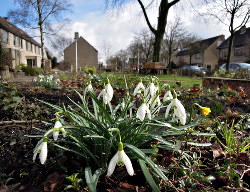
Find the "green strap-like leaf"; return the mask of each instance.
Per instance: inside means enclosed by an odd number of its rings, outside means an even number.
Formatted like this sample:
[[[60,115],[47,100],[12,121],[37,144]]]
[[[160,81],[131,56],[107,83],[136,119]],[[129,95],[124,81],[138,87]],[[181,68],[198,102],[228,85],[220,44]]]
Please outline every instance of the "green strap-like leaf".
[[[100,176],[104,171],[104,169],[102,168],[98,168],[100,169],[96,170],[94,175],[92,175],[91,169],[90,167],[86,167],[85,170],[85,179],[88,186],[88,191],[91,192],[96,192],[96,188],[97,186],[98,180]]]
[[[154,192],[160,192],[160,191],[151,175],[146,165],[144,160],[139,159],[139,163],[142,171],[147,181]]]
[[[164,180],[168,180],[168,179],[163,172],[159,169],[158,165],[157,165],[144,153],[139,149],[136,147],[132,145],[125,143],[123,144],[132,150],[142,159],[153,169],[156,174]]]

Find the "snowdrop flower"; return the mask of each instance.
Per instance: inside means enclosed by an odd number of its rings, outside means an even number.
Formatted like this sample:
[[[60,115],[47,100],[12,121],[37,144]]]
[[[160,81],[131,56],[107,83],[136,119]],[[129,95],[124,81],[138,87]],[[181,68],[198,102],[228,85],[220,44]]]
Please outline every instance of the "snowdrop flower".
[[[154,97],[156,93],[156,92],[158,89],[159,88],[155,86],[153,82],[151,82],[149,86],[149,89],[151,97]]]
[[[109,102],[107,94],[105,89],[102,89],[102,90],[99,94],[97,98],[99,100],[102,95],[103,98],[103,103],[106,104]]]
[[[33,81],[36,82],[37,82],[37,77],[35,77]]]
[[[143,81],[139,82],[135,89],[134,90],[133,96],[134,94],[134,96],[138,94],[142,94],[140,93],[145,90],[145,88],[142,82]]]
[[[139,108],[138,109],[136,116],[138,118],[142,121],[144,120],[146,113],[147,113],[148,120],[149,119],[151,119],[151,113],[148,106],[145,102],[144,100],[143,102]]]
[[[161,103],[159,95],[154,99],[154,100],[151,106],[151,107],[155,107],[161,105]]]
[[[55,128],[59,130],[53,131],[53,137],[55,141],[58,139],[59,134],[60,130],[62,132],[64,137],[66,137],[65,130],[66,129],[62,128],[62,125],[58,118],[59,117],[56,117],[56,121],[54,127]]]
[[[185,125],[186,121],[186,112],[184,107],[181,103],[177,98],[177,96],[175,92],[174,91],[173,99],[169,105],[168,106],[166,110],[165,116],[167,119],[170,110],[172,106],[174,109],[174,114],[173,118],[174,117],[176,116],[180,121],[182,125]]]
[[[47,158],[47,152],[48,154],[47,145],[47,138],[42,138],[44,139],[40,140],[34,150],[33,161],[35,161],[37,155],[39,152],[39,157],[41,164],[44,164]]]
[[[108,101],[109,102],[112,100],[114,92],[112,86],[111,87],[110,83],[108,78],[108,82],[105,87],[105,90]]]
[[[172,100],[173,98],[172,94],[170,90],[167,90],[163,98],[163,102],[165,102],[169,100]]]
[[[169,100],[172,100],[173,98],[173,96],[170,90],[170,86],[168,84],[167,86],[167,90],[163,98],[163,102],[165,102]]]
[[[85,89],[85,93],[91,91],[89,92],[93,92],[93,88],[91,83],[92,82],[88,83],[87,87]]]
[[[124,151],[123,148],[123,143],[121,142],[119,142],[118,147],[118,151],[113,157],[110,162],[108,167],[107,176],[111,176],[113,173],[117,163],[118,166],[122,166],[125,165],[126,168],[129,175],[132,176],[134,175],[134,171],[131,161]]]

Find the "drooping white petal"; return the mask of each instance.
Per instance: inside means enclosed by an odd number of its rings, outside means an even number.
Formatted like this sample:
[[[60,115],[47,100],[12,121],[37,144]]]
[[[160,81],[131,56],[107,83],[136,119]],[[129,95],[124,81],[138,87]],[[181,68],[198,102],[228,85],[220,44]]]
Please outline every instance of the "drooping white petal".
[[[102,90],[99,94],[97,98],[99,100],[102,95],[103,97],[104,92],[105,94],[105,89],[102,89]]]
[[[155,83],[150,83],[149,88],[151,97],[153,97],[156,93],[157,89],[154,84]]]
[[[47,152],[48,154],[47,146],[47,142],[42,142],[41,147],[41,153],[40,151],[39,157],[41,164],[44,164],[47,158]]]
[[[168,106],[166,110],[165,117],[167,118],[171,107],[173,106],[174,108],[174,112],[173,119],[175,115],[179,120],[180,120],[182,125],[185,125],[186,121],[186,112],[184,107],[181,103],[177,98],[174,98],[170,104]]]
[[[173,100],[174,102],[175,107],[176,105],[176,109],[179,115],[182,116],[186,116],[186,112],[184,107],[178,99],[177,98]]]
[[[168,90],[168,92],[167,90],[163,98],[163,102],[173,99],[173,97],[171,91]]]
[[[106,94],[108,101],[109,102],[112,100],[114,92],[112,86],[110,84],[106,84],[105,88]]]
[[[142,82],[138,83],[138,84],[134,90],[133,96],[134,95],[140,94],[143,90],[144,92],[145,88]]]
[[[54,131],[53,134],[53,138],[55,142],[57,140],[59,135],[59,131]]]
[[[169,114],[169,112],[173,104],[173,100],[167,107],[165,114],[165,118],[167,118]]]
[[[138,119],[139,118],[142,122],[144,120],[146,112],[147,107],[145,103],[141,103],[143,104],[139,107],[136,115]]]
[[[34,152],[32,160],[33,160],[33,163],[35,161],[37,156],[38,152]]]
[[[65,129],[63,128],[61,128],[63,136],[64,137],[66,137]]]
[[[108,167],[107,176],[111,176],[113,173],[115,168],[118,161],[118,154],[119,150],[113,157],[110,162]]]
[[[53,133],[53,137],[55,141],[58,139],[59,133],[59,129],[58,131],[54,131]],[[56,121],[54,127],[54,128],[58,128],[62,127],[62,125],[60,121]]]
[[[131,161],[124,151],[123,149],[122,151],[118,151],[118,153],[120,153],[119,157],[121,157],[121,160],[119,158],[118,161],[121,161],[125,164],[125,166],[129,175],[132,176],[134,175],[134,171]]]

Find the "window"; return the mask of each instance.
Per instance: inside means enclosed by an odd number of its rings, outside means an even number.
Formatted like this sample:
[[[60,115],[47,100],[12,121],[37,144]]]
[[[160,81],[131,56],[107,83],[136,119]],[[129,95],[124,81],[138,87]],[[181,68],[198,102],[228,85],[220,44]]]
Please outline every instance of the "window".
[[[34,45],[30,44],[30,51],[33,52],[33,46]]]
[[[8,32],[2,29],[3,42],[7,44],[8,44]]]
[[[21,37],[20,40],[20,47],[23,48],[23,41]]]
[[[17,38],[13,33],[13,45],[16,46],[17,44]]]
[[[228,55],[228,50],[221,50],[220,54],[221,52],[221,57],[227,57]]]
[[[28,50],[28,41],[24,41],[26,42],[26,50]]]
[[[202,53],[196,53],[195,55],[195,59],[201,59],[202,57]]]
[[[243,56],[244,52],[243,54],[243,47],[235,47],[234,50],[234,56]]]

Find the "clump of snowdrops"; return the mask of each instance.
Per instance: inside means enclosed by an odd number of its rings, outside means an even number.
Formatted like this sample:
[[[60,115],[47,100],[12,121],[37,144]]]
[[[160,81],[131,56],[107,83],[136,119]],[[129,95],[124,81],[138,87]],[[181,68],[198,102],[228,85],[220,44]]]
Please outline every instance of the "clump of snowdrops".
[[[56,79],[52,76],[54,75],[49,74],[51,75],[40,75],[37,77],[35,77],[33,81],[38,85],[46,88],[47,89],[55,89],[60,88],[60,79]]]
[[[76,102],[70,99],[73,105],[68,106],[59,106],[44,102],[45,103],[58,111],[56,114],[56,120],[53,127],[45,132],[35,148],[33,158],[34,162],[38,153],[41,164],[49,160],[47,144],[51,144],[56,146],[63,150],[71,151],[81,158],[82,167],[85,167],[85,176],[86,182],[90,191],[96,191],[97,183],[99,176],[105,173],[109,178],[114,173],[116,166],[125,166],[129,175],[134,176],[138,170],[133,168],[139,166],[153,191],[160,191],[153,177],[163,180],[168,181],[164,168],[160,166],[149,157],[153,153],[157,153],[157,148],[161,148],[165,150],[173,150],[183,155],[184,153],[181,149],[181,145],[194,145],[205,146],[210,144],[196,143],[192,141],[182,141],[180,138],[190,133],[189,129],[195,126],[201,118],[197,119],[193,122],[188,122],[188,115],[182,103],[178,99],[176,92],[167,85],[160,87],[158,80],[154,77],[146,87],[141,81],[135,87],[133,93],[129,93],[127,83],[126,88],[127,92],[120,102],[115,104],[111,103],[115,93],[108,78],[99,94],[93,88],[91,82],[88,82],[83,94],[76,91],[82,102]],[[208,115],[210,110],[197,104],[201,112],[201,115]],[[153,141],[158,141],[157,147],[152,148]],[[165,136],[176,136],[171,139],[166,140]],[[192,135],[200,135],[199,134],[192,130]],[[164,96],[160,98],[160,93],[164,91]],[[95,171],[93,175],[91,171]]]

